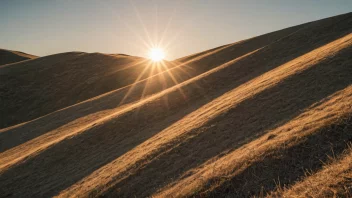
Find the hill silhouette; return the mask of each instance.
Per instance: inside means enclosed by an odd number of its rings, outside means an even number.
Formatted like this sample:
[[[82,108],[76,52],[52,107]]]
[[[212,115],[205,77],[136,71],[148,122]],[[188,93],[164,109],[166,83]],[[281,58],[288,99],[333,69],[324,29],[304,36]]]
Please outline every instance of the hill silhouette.
[[[94,197],[98,196],[111,197],[216,197],[221,196],[238,197],[261,196],[352,196],[351,180],[352,102],[352,32],[352,13],[337,16],[288,28],[198,53],[175,60],[157,64],[148,64],[146,59],[131,56],[76,52],[64,53],[13,64],[0,68],[1,111],[4,112],[0,132],[0,195],[21,197],[25,196]]]
[[[37,56],[29,54],[23,53],[25,52],[14,51],[10,50],[0,49],[0,66],[3,65],[17,62],[32,59],[37,58]]]

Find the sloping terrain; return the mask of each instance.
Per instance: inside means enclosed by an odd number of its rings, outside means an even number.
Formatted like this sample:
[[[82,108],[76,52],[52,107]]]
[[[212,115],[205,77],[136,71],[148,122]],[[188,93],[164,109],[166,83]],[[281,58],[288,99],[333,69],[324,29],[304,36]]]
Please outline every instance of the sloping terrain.
[[[150,66],[150,74],[142,79],[144,67],[140,67],[127,86],[117,89],[105,89],[102,95],[77,103],[68,103],[61,109],[52,109],[45,115],[40,113],[28,122],[17,124],[30,117],[17,119],[16,125],[0,130],[0,196],[5,197],[46,197],[50,196],[73,197],[99,196],[116,197],[143,197],[150,196],[161,197],[206,196],[215,197],[228,195],[235,197],[288,195],[293,196],[317,196],[316,189],[325,187],[325,195],[334,194],[345,196],[351,195],[350,152],[349,144],[352,140],[351,118],[352,114],[352,13],[338,16],[289,28],[217,48],[176,60],[163,65]],[[0,73],[9,79],[14,77],[13,72],[21,73],[25,67],[15,64],[0,69]],[[73,64],[78,56],[97,56],[101,54],[71,53],[64,64]],[[34,73],[33,82],[49,80],[41,78],[42,73]],[[65,92],[56,99],[76,97],[73,93]],[[30,109],[35,112],[40,111],[38,107],[46,109],[39,102]],[[57,72],[63,72],[72,67],[62,65]],[[59,80],[53,80],[52,89],[60,84]],[[101,89],[99,82],[95,82],[90,85]],[[301,189],[308,183],[313,183],[309,189]],[[74,82],[84,84],[73,78],[66,88]],[[26,81],[14,80],[17,86]],[[99,58],[91,57],[89,64]],[[48,99],[47,105],[56,104]],[[50,57],[34,59],[44,61]],[[329,177],[329,182],[324,182],[324,177]],[[21,113],[27,114],[27,106]],[[35,102],[27,101],[26,106]],[[22,92],[12,92],[11,96]],[[21,115],[14,111],[13,116]],[[35,71],[36,63],[31,68]],[[89,69],[85,75],[89,76]],[[32,73],[26,70],[27,75]]]
[[[0,66],[7,64],[14,63],[26,60],[37,58],[37,56],[32,55],[17,51],[6,50],[4,49],[0,49]]]
[[[31,120],[90,98],[125,86],[137,82],[133,87],[132,93],[127,95],[140,99],[142,93],[146,96],[160,91],[191,78],[233,59],[276,41],[300,29],[308,24],[301,25],[289,28],[218,48],[199,53],[187,58],[179,59],[173,62],[153,63],[141,58],[123,55],[105,54],[94,53],[90,54],[79,52],[73,52],[54,55],[40,58],[32,61],[28,61],[24,63],[14,64],[8,67],[0,68],[0,93],[2,97],[0,99],[0,108],[3,109],[4,117],[0,122],[0,128],[4,128],[12,125]],[[164,72],[164,74],[151,79],[148,83],[150,88],[145,91],[147,81],[140,81],[166,69],[176,67],[172,72]],[[43,76],[38,79],[37,76]]]

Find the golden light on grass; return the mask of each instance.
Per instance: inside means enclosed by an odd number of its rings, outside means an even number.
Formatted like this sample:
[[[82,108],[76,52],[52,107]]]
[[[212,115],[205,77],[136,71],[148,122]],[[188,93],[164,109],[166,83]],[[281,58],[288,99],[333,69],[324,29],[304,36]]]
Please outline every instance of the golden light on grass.
[[[151,49],[150,49],[149,53],[149,57],[152,61],[157,62],[163,60],[165,57],[165,53],[163,49],[159,48],[153,48]]]

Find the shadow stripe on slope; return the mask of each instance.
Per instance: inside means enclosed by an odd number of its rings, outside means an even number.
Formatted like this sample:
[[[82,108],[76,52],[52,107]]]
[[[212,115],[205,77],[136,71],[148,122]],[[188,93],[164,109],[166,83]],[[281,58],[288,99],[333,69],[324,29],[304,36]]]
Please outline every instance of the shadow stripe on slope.
[[[79,190],[84,190],[82,191],[88,190],[86,185],[93,185],[92,189],[96,189],[92,192],[94,196],[94,193],[99,193],[99,188],[101,188],[105,185],[109,186],[114,185],[121,179],[123,179],[123,175],[125,174],[128,178],[129,171],[123,174],[119,175],[114,178],[111,174],[112,172],[115,173],[117,172],[116,167],[121,163],[125,161],[130,157],[131,158],[137,158],[140,152],[142,153],[148,148],[149,151],[148,145],[152,151],[156,153],[146,154],[145,158],[141,157],[142,158],[150,163],[153,161],[151,161],[156,155],[157,157],[159,152],[155,149],[159,149],[156,144],[158,141],[163,140],[168,138],[169,137],[164,137],[159,134],[163,133],[166,135],[174,134],[178,131],[181,133],[181,129],[174,129],[177,131],[172,131],[172,128],[177,123],[176,123],[172,125],[170,129],[171,131],[167,131],[161,132],[157,135],[143,143],[144,147],[139,146],[135,148],[139,148],[139,149],[133,152],[129,152],[125,154],[125,157],[121,158],[121,157],[116,160],[112,163],[106,167],[104,167],[99,171],[97,171],[89,176],[86,181],[82,181],[76,184],[74,187],[63,193],[64,196],[69,195],[73,195],[77,192],[79,195]],[[129,189],[140,196],[146,196],[149,194],[138,194],[139,193],[151,193],[151,191],[155,190],[153,185],[155,185],[154,180],[159,182],[157,185],[160,185],[160,180],[157,179],[159,178],[157,177],[164,178],[161,174],[156,177],[152,176],[153,180],[153,181],[149,180],[142,185],[143,186],[149,190],[143,189],[137,189],[133,187],[133,184],[129,183],[124,186],[125,185],[119,183],[119,187],[123,186],[127,188],[125,192],[126,197],[127,196]],[[309,96],[315,98],[316,97],[317,101],[321,97],[323,98],[327,95],[332,92],[336,89],[338,89],[349,83],[348,79],[346,83],[346,72],[345,75],[340,79],[341,81],[337,80],[333,83],[335,86],[336,82],[341,85],[334,87],[330,87],[330,89],[324,89],[314,90],[319,93],[319,91],[322,95],[317,94],[316,96]],[[178,139],[173,142],[170,139],[170,142],[166,142],[166,148],[161,149],[161,147],[160,146],[161,151],[160,152],[167,150],[171,147],[171,148],[181,142],[181,145],[183,142],[186,146],[187,145],[187,141],[182,138],[182,134],[177,134],[179,135]],[[197,120],[197,118],[210,116],[209,115],[205,115],[201,114],[203,115],[195,115],[194,117],[190,117],[187,121],[184,121],[184,123],[178,123],[178,127],[179,126],[193,125],[190,127],[197,127],[198,124],[192,123],[192,120]],[[136,176],[137,174],[140,178],[143,174],[138,174],[138,170],[139,166],[143,167],[145,165],[144,164],[143,160],[139,161],[136,159],[138,161],[130,163],[134,165],[132,166],[131,167],[131,171],[137,171]],[[180,155],[181,159],[168,161],[173,164],[169,166],[167,166],[168,170],[172,170],[172,167],[178,167],[177,164],[181,163],[180,167],[186,166],[182,163],[182,156],[184,155]],[[101,180],[104,180],[104,177],[110,177],[111,183],[112,184],[106,184]],[[308,105],[316,101],[312,98],[309,102],[309,100],[302,104],[301,105]],[[96,186],[98,181],[94,181],[96,179],[100,181],[98,182],[102,182],[102,186]],[[344,72],[341,72],[341,66],[340,68],[336,68],[336,72],[338,73],[342,73]],[[306,58],[307,57],[313,57],[317,54],[307,54]],[[325,82],[321,84],[321,86],[325,85],[330,82],[329,81],[325,81]],[[293,69],[288,67],[288,71],[283,71],[283,73],[286,73]],[[263,82],[267,82],[266,78],[262,79],[258,78]],[[299,77],[295,77],[296,80],[291,80],[291,82],[296,82],[298,78]],[[192,153],[193,152],[195,147],[194,146],[190,146],[187,148],[193,148]],[[207,133],[208,137],[212,137],[213,135]],[[312,71],[316,71],[319,69],[314,69],[314,65]],[[226,101],[221,100],[221,105],[222,104]],[[209,109],[217,109],[217,107],[213,107]],[[109,171],[105,173],[104,174],[104,169]],[[252,93],[251,89],[246,91]],[[268,79],[272,79],[272,76],[269,76]],[[154,171],[153,174],[158,174],[158,173]],[[299,98],[295,98],[295,100],[300,100]],[[278,94],[274,95],[279,98],[281,97],[276,95]],[[147,185],[152,185],[152,187],[149,186],[149,189]],[[328,51],[327,54],[330,54],[330,51]],[[288,92],[286,91],[289,91],[284,89],[283,91]],[[300,108],[299,104],[297,108],[295,109]],[[194,135],[191,132],[190,136]],[[343,38],[341,42],[339,43],[343,43]],[[297,59],[296,63],[300,61],[298,60]],[[295,84],[293,83],[286,83],[289,84]],[[229,99],[233,98],[234,97],[229,97]],[[278,72],[274,72],[275,75]],[[205,137],[207,135],[205,135],[201,137]],[[122,167],[125,169],[128,167]],[[167,173],[163,172],[163,175]],[[121,196],[124,194],[118,194]],[[312,74],[311,70],[309,73]],[[299,103],[298,101],[294,104]],[[212,139],[217,139],[215,138],[209,138]],[[274,83],[273,87],[276,84]],[[290,93],[294,94],[295,92]],[[326,64],[324,67],[326,68]],[[166,163],[164,159],[163,161]],[[153,167],[152,165],[149,167]],[[313,63],[308,62],[311,64]],[[257,86],[261,87],[260,85]],[[270,106],[269,103],[268,106]],[[315,52],[318,53],[320,52]],[[278,80],[280,79],[275,79]],[[299,90],[298,88],[297,91]],[[208,153],[211,154],[213,153]],[[131,173],[134,174],[133,172]],[[74,194],[69,194],[72,193]]]

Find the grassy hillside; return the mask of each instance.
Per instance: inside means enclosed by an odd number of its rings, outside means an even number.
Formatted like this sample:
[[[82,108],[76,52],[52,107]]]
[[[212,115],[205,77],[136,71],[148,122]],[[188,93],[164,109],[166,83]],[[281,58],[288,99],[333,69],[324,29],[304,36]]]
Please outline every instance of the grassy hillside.
[[[37,56],[32,55],[17,51],[6,50],[4,49],[0,49],[0,66],[7,64],[14,63],[26,60],[37,58]]]
[[[95,81],[86,89],[82,84],[94,72],[100,56],[116,61],[115,57],[109,55],[76,53],[65,54],[65,61],[58,55],[40,58],[25,62],[45,61],[54,68],[43,73],[35,69],[38,63],[25,67],[16,64],[0,69],[0,74],[10,79],[16,74],[28,74],[29,68],[39,73],[33,74],[33,89],[49,81],[43,74],[51,75],[53,88],[65,83],[62,94],[43,103],[34,100],[14,105],[26,104],[21,113],[26,114],[30,105],[35,115],[33,120],[0,130],[0,196],[39,196],[80,197],[93,196],[122,197],[171,197],[266,196],[318,196],[335,194],[341,196],[351,195],[350,155],[352,102],[352,13],[338,16],[293,27],[234,43],[169,62],[167,66],[158,65],[150,68],[151,74],[139,79],[137,72],[125,86],[116,90],[112,87],[101,92],[100,96],[85,95],[80,103],[65,103],[60,110],[53,108],[40,118],[36,112],[56,104],[54,98],[75,98],[81,89],[85,93],[94,86],[99,92],[103,83]],[[88,69],[76,70],[80,74],[85,72],[86,77],[69,78],[70,74],[64,72],[89,59]],[[19,123],[29,117],[17,118],[18,112],[14,110],[13,119],[7,122]],[[66,63],[57,67],[50,64],[56,56]],[[24,89],[11,93],[10,97],[19,98]],[[13,80],[13,86],[23,85],[25,81]],[[60,74],[55,81],[54,71]],[[308,188],[302,189],[307,183],[312,184]],[[144,71],[142,66],[135,71]],[[55,93],[48,89],[45,93]],[[321,193],[316,189],[325,189]],[[68,88],[75,89],[69,93]]]
[[[143,96],[153,94],[179,83],[189,79],[233,59],[276,41],[298,30],[308,24],[304,24],[264,35],[197,54],[187,58],[179,59],[172,62],[165,62],[162,64],[154,65],[147,60],[137,57],[122,55],[89,54],[78,52],[65,53],[45,57],[24,63],[14,64],[8,67],[0,68],[0,92],[2,96],[0,99],[3,105],[1,108],[5,113],[4,119],[0,121],[0,128],[4,128],[12,125],[31,120],[90,98],[136,82],[128,95],[131,100],[136,100]],[[167,68],[172,68],[177,67],[171,71],[150,79],[147,84],[146,78],[163,71]],[[38,80],[37,76],[42,76]]]

